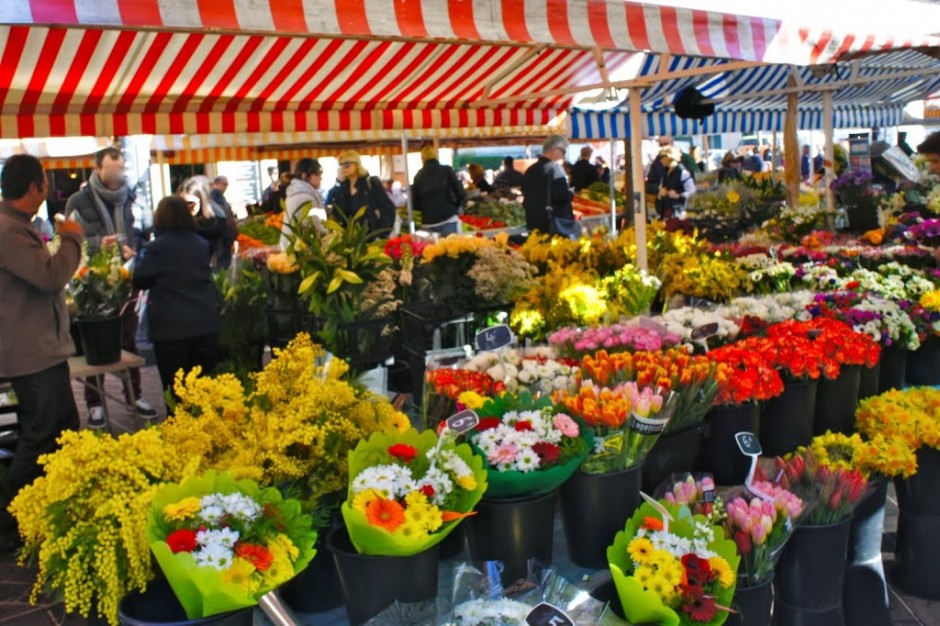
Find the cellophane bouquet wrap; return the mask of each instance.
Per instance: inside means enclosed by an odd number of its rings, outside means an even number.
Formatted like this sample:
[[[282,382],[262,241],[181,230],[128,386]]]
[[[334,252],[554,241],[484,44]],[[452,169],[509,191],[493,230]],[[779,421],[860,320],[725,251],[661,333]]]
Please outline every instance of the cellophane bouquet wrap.
[[[489,485],[486,496],[493,498],[505,498],[540,495],[553,491],[570,478],[582,463],[593,446],[593,431],[556,407],[550,398],[543,396],[536,399],[526,392],[517,395],[507,394],[488,400],[477,412],[481,421],[470,436],[471,443],[487,469]]]
[[[312,528],[312,518],[302,513],[299,500],[285,499],[276,488],[262,489],[252,480],[236,481],[230,474],[211,471],[177,484],[169,484],[155,494],[147,526],[147,534],[151,550],[189,618],[196,619],[256,605],[261,597],[291,579],[305,568],[314,556],[317,534]]]
[[[654,623],[669,626],[706,624],[712,626],[722,624],[727,618],[736,586],[736,575],[740,560],[733,540],[727,538],[721,527],[710,523],[704,516],[692,514],[689,508],[660,501],[655,505],[648,501],[641,505],[615,538],[607,553],[612,576],[627,618],[633,624]]]
[[[445,538],[465,516],[469,516],[487,488],[487,475],[481,459],[475,456],[469,445],[456,443],[453,435],[444,427],[440,436],[433,431],[408,430],[402,433],[375,433],[367,440],[361,442],[349,455],[350,482],[348,496],[341,509],[352,542],[358,553],[379,556],[411,556],[432,548]]]

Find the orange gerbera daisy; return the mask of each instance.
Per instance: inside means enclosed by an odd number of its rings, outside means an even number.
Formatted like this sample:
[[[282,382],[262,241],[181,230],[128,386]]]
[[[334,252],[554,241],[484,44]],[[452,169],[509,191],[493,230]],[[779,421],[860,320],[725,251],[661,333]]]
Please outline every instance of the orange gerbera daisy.
[[[381,498],[376,498],[367,504],[365,513],[368,521],[371,525],[383,528],[392,533],[405,522],[404,509],[397,501]]]
[[[652,531],[659,531],[663,530],[664,526],[662,520],[654,517],[644,517],[643,519],[642,526]]]
[[[270,568],[273,561],[273,555],[266,547],[254,544],[242,543],[237,545],[235,551],[236,555],[251,563],[259,571],[265,571]]]

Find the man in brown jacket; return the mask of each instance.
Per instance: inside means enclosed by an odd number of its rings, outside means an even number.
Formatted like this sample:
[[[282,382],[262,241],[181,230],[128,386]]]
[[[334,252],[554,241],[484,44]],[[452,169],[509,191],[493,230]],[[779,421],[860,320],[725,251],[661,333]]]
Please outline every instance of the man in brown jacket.
[[[67,358],[75,351],[69,332],[69,318],[63,290],[80,263],[83,232],[76,222],[62,222],[56,226],[62,242],[56,255],[50,254],[31,222],[46,198],[47,184],[41,163],[34,156],[16,155],[7,160],[0,175],[0,295],[0,379],[11,382],[18,404],[19,442],[12,463],[0,487],[0,551],[9,551],[18,547],[19,541],[15,520],[6,508],[21,488],[29,484],[41,474],[36,458],[55,449],[56,440],[62,431],[79,428],[79,418],[71,387]]]

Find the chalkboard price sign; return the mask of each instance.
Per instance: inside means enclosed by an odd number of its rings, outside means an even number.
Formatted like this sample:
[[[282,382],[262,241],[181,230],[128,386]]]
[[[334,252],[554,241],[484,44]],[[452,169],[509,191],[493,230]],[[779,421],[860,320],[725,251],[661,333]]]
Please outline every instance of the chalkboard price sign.
[[[758,456],[763,452],[757,436],[749,432],[740,432],[735,434],[735,439],[739,448],[744,455],[749,456]]]
[[[478,350],[483,351],[492,351],[500,349],[509,345],[513,342],[513,336],[510,328],[506,325],[498,325],[479,331],[476,336],[476,345]]]
[[[574,626],[573,620],[560,609],[550,604],[543,602],[533,608],[526,618],[526,623],[530,626]]]
[[[468,409],[459,412],[447,418],[446,423],[448,428],[456,434],[462,434],[476,427],[479,423],[479,416],[473,411]]]

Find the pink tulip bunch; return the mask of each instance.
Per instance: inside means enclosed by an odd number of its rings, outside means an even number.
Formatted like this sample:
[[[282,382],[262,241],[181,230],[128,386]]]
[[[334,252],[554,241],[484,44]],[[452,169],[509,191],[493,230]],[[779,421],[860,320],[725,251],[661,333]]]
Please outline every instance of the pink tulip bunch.
[[[739,551],[743,554],[748,554],[756,546],[765,544],[769,535],[772,531],[777,519],[777,509],[773,502],[754,498],[749,501],[741,497],[736,497],[726,505],[727,523],[729,530],[733,530],[733,536],[738,545]]]

